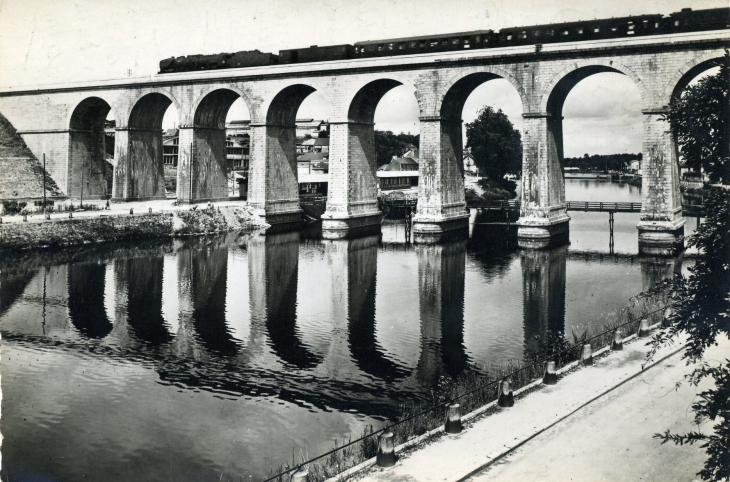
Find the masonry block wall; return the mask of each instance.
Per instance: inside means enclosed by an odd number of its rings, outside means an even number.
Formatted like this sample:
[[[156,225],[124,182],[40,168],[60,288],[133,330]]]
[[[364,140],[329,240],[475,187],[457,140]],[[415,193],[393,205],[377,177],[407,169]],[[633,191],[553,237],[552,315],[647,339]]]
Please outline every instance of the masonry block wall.
[[[643,183],[646,188],[642,190],[642,206],[641,221],[674,221],[682,216],[681,205],[681,193],[674,187],[679,185],[678,162],[672,136],[668,122],[662,119],[663,115],[663,111],[645,111],[643,116],[642,171]]]
[[[360,214],[377,213],[377,191],[375,174],[377,167],[376,163],[373,124],[355,121],[332,124],[330,128],[330,185],[328,189],[328,199],[327,212],[332,213],[356,215]]]

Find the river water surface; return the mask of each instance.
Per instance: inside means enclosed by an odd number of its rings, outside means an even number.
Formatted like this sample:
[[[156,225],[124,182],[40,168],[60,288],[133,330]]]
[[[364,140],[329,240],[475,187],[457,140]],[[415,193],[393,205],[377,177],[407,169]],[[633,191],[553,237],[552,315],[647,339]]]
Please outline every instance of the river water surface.
[[[2,335],[2,456],[4,480],[260,480],[299,451],[311,457],[361,433],[367,425],[380,426],[397,412],[398,403],[424,401],[437,380],[521,357],[527,343],[550,330],[573,331],[601,325],[599,314],[625,305],[631,297],[657,280],[686,268],[690,260],[637,257],[637,214],[616,214],[614,256],[609,255],[608,213],[571,213],[570,245],[543,251],[520,251],[504,240],[504,228],[480,224],[477,217],[468,241],[436,246],[406,244],[401,222],[385,224],[382,235],[347,241],[323,241],[314,233],[293,233],[271,236],[221,236],[178,241],[73,250],[0,259],[0,331]],[[566,189],[568,200],[641,202],[639,189],[628,185],[568,179]],[[697,221],[688,219],[686,233],[693,231]]]

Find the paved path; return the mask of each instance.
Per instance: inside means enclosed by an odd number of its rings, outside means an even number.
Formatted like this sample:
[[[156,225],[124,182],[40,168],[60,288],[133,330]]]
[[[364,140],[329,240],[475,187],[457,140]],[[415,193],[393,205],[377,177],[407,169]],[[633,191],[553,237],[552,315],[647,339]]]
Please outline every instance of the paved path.
[[[707,381],[697,387],[684,383],[675,391],[675,383],[692,370],[681,359],[681,354],[676,354],[650,370],[630,381],[541,434],[506,457],[468,480],[472,482],[495,481],[664,481],[687,481],[700,480],[696,473],[702,468],[706,455],[698,445],[681,447],[673,444],[662,444],[652,438],[653,434],[668,429],[678,434],[697,429],[691,405],[696,399],[696,394],[711,384]],[[722,356],[721,350],[711,350],[709,358]],[[729,354],[730,343],[723,345],[725,357]],[[707,431],[712,424],[704,424],[700,430]]]
[[[177,205],[174,203],[175,199],[168,199],[164,200],[137,201],[117,203],[110,203],[110,210],[103,209],[107,201],[99,200],[84,201],[84,205],[90,205],[97,206],[99,210],[76,211],[73,215],[74,218],[87,218],[114,215],[120,215],[129,214],[131,208],[137,214],[147,213],[151,208],[153,213],[168,212],[191,209],[191,205],[187,204],[181,204]],[[246,201],[234,198],[229,201],[222,201],[211,203],[215,206],[227,206],[232,205],[243,206],[247,206]],[[6,215],[1,217],[3,223],[22,223],[22,216],[18,215],[8,216]],[[28,222],[46,222],[42,213],[36,213],[28,216]],[[58,212],[50,214],[51,220],[68,219],[68,212]],[[204,209],[208,203],[199,203],[197,209]],[[78,205],[78,201],[76,199],[73,204]]]
[[[658,362],[643,372],[641,367],[647,348],[643,340],[636,340],[620,352],[612,353],[596,361],[595,365],[571,373],[554,386],[542,386],[539,390],[517,399],[514,407],[477,421],[458,436],[445,436],[403,458],[395,467],[388,469],[373,468],[361,480],[376,481],[448,481],[452,480],[563,481],[694,480],[705,456],[694,447],[663,446],[651,436],[667,429],[682,431],[693,429],[691,404],[698,389],[684,383],[677,392],[674,384],[692,369],[686,367],[676,347],[664,350],[654,359]],[[730,354],[730,343],[724,342],[708,356],[717,358]]]

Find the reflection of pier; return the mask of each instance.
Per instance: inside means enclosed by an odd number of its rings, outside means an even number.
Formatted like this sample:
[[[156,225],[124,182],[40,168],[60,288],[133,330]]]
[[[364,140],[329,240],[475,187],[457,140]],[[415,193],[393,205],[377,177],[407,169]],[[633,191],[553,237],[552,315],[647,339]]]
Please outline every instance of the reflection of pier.
[[[681,275],[683,258],[681,255],[676,257],[644,257],[640,258],[641,262],[642,284],[642,290],[647,291],[657,283],[667,278],[672,279],[676,275]]]
[[[386,356],[376,338],[376,293],[377,259],[380,236],[376,235],[357,239],[327,241],[325,246],[328,263],[332,271],[332,307],[333,327],[329,353],[324,363],[324,372],[329,376],[351,379],[356,378],[359,373],[379,379],[389,381],[407,376],[408,370]]]
[[[299,369],[311,369],[322,361],[306,344],[302,342],[296,328],[297,314],[297,293],[299,250],[299,235],[296,231],[290,233],[251,237],[248,242],[249,282],[252,329],[260,331],[261,323],[265,325],[272,350],[287,364]]]
[[[115,261],[116,281],[116,290],[126,292],[127,300],[121,300],[126,308],[126,321],[130,329],[138,339],[154,346],[159,346],[169,341],[172,336],[165,325],[162,313],[162,294],[163,266],[164,258],[160,256],[149,258],[123,258]],[[100,284],[100,289],[104,289],[103,284]]]
[[[106,312],[104,301],[104,294],[106,269],[104,265],[85,263],[75,263],[68,266],[68,297],[69,317],[76,328],[82,335],[91,338],[104,338],[112,331],[113,325]]]
[[[417,245],[419,282],[419,306],[421,325],[421,352],[417,367],[417,378],[420,386],[431,387],[442,375],[457,376],[467,368],[469,360],[465,352],[463,335],[464,315],[464,295],[466,248],[466,241],[439,245]]]
[[[565,320],[566,276],[566,260],[567,246],[541,251],[531,250],[523,250],[521,254],[523,281],[523,314],[525,346],[531,348],[538,337],[543,340],[548,331],[563,333]]]

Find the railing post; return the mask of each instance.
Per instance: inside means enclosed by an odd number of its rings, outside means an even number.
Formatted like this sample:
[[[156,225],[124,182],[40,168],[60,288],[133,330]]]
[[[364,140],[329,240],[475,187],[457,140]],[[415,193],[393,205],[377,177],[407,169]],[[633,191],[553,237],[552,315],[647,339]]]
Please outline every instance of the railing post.
[[[623,341],[621,331],[620,329],[616,329],[614,332],[613,339],[610,347],[611,351],[618,351],[623,350]]]
[[[590,344],[586,343],[587,344],[583,344],[580,357],[581,364],[585,366],[593,365],[592,352],[592,348]]]
[[[553,385],[557,384],[558,378],[556,371],[556,366],[555,361],[548,361],[546,365],[543,379],[543,383],[547,385]]]
[[[461,432],[463,428],[461,421],[460,409],[460,405],[456,403],[448,405],[446,415],[445,432],[451,434],[457,434]]]
[[[638,337],[643,338],[647,337],[650,335],[650,331],[648,321],[648,319],[643,317],[640,323],[637,334]]]
[[[378,440],[378,444],[376,460],[376,464],[380,467],[390,467],[396,464],[396,459],[393,438],[394,434],[389,430],[379,435]]]
[[[504,380],[499,384],[499,389],[498,406],[506,408],[514,406],[514,398],[513,393],[511,389],[509,380]]]
[[[291,478],[291,482],[308,482],[309,480],[309,476],[308,471],[307,469],[302,467],[293,474]]]

